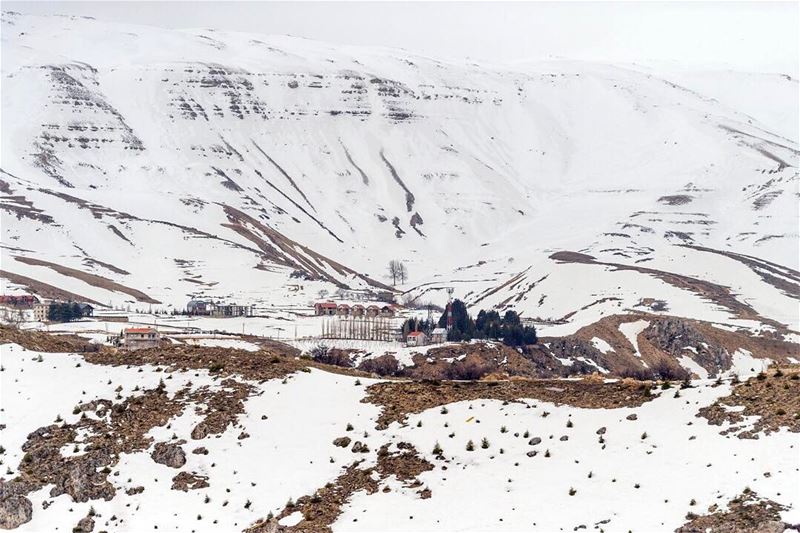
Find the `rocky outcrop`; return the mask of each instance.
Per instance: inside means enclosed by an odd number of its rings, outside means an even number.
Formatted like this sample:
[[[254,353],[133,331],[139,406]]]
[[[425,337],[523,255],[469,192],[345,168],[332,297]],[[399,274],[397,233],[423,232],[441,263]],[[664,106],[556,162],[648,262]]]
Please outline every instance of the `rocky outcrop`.
[[[180,445],[186,442],[182,440],[177,443],[156,443],[153,451],[151,454],[152,459],[157,463],[165,465],[174,468],[181,468],[186,462],[186,454]]]

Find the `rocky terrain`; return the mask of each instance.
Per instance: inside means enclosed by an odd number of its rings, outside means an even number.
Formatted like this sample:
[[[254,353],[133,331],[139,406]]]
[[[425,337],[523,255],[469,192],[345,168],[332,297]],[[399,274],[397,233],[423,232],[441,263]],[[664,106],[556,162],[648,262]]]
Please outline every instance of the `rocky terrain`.
[[[193,522],[197,531],[324,531],[385,529],[389,522],[374,517],[384,515],[404,530],[454,529],[533,530],[551,531],[554,526],[687,531],[782,531],[798,522],[797,463],[800,367],[792,364],[713,380],[606,380],[599,373],[576,380],[485,377],[478,381],[374,379],[359,371],[316,362],[277,342],[252,352],[227,348],[175,346],[124,354],[108,347],[77,353],[60,352],[78,347],[76,338],[2,328],[0,356],[3,397],[0,426],[0,526],[19,530],[132,531],[170,528]],[[572,518],[542,510],[565,505],[574,510]],[[474,485],[483,487],[479,500],[472,494]],[[525,505],[534,497],[543,507]],[[495,490],[503,499],[485,498]]]
[[[5,10],[2,15],[2,167],[0,171],[0,292],[92,303],[96,316],[62,324],[0,325],[0,528],[21,531],[125,532],[130,531],[652,531],[756,533],[800,530],[800,314],[798,128],[797,109],[798,80],[786,75],[742,72],[675,73],[638,65],[556,60],[507,65],[437,60],[398,50],[333,45],[299,38],[225,32],[209,29],[171,30],[76,17],[31,16]],[[514,311],[538,331],[538,343],[510,347],[497,338],[414,347],[395,342],[321,338],[327,319],[313,315],[313,302],[326,298],[397,304],[397,323],[441,309],[450,290],[474,316],[479,310]],[[193,297],[251,306],[256,316],[241,318],[177,315]],[[113,348],[111,339],[130,325],[158,327],[160,346],[131,352]],[[409,275],[397,284],[386,274],[389,260],[403,261]],[[742,92],[758,86],[758,99]]]

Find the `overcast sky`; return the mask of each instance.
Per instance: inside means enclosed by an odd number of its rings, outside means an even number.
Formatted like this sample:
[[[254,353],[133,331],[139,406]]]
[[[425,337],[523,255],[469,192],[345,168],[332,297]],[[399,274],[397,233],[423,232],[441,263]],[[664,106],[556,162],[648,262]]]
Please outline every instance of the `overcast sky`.
[[[508,62],[555,57],[609,61],[667,62],[688,67],[706,66],[798,74],[798,47],[800,20],[798,2],[434,2],[120,2],[3,2],[3,8],[27,13],[44,14],[52,13],[89,15],[98,19],[177,28],[206,28],[299,36],[336,43],[397,47],[435,57],[454,60],[466,58],[494,62]]]

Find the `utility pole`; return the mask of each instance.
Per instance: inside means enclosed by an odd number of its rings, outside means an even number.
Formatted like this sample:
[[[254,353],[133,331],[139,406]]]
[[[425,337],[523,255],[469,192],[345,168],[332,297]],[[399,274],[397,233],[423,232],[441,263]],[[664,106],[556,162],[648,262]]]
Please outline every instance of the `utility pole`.
[[[447,310],[447,319],[446,328],[448,332],[452,329],[453,325],[452,302],[452,296],[454,291],[454,287],[447,287],[446,290],[448,295]]]

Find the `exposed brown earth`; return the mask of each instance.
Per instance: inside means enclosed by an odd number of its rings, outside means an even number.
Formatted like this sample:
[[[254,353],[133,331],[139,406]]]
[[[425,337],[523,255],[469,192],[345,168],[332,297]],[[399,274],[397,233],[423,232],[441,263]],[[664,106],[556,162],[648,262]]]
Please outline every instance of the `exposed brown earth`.
[[[800,358],[800,345],[782,340],[782,335],[768,332],[757,335],[745,330],[722,329],[707,322],[665,315],[640,312],[605,317],[565,337],[541,337],[538,344],[521,347],[510,347],[498,342],[479,342],[451,344],[429,348],[426,352],[412,355],[413,365],[402,368],[391,352],[361,361],[357,369],[379,375],[416,379],[480,379],[491,374],[497,378],[519,376],[534,378],[546,378],[588,375],[606,370],[609,377],[635,377],[639,379],[659,379],[682,380],[691,375],[678,362],[679,358],[688,357],[713,377],[732,368],[732,355],[738,350],[747,350],[752,356],[784,364],[792,358]],[[354,350],[330,350],[320,362],[350,368],[358,353]],[[634,346],[620,330],[620,325],[644,319],[648,324],[637,336],[638,356]],[[592,343],[595,337],[604,340],[612,349],[605,353]],[[572,364],[565,364],[560,360],[569,360]]]
[[[50,334],[45,332],[29,330],[21,330],[17,328],[0,324],[0,344],[12,343],[20,345],[28,350],[50,353],[85,352],[107,349],[99,345],[91,343],[86,339],[78,336],[69,334],[61,335]]]
[[[341,276],[354,276],[360,278],[373,287],[388,291],[394,291],[391,287],[370,278],[316,252],[307,247],[288,238],[279,232],[247,214],[230,206],[221,204],[230,222],[222,225],[235,231],[253,243],[264,253],[266,258],[275,263],[296,268],[308,274],[313,279],[323,279],[338,285],[343,285],[340,281],[334,277],[325,269],[324,264]]]
[[[740,262],[746,265],[757,274],[764,281],[780,290],[785,294],[796,299],[800,299],[800,272],[787,267],[754,257],[746,255],[723,250],[719,250],[695,245],[683,245],[683,246],[700,251],[722,255]]]
[[[57,272],[62,275],[78,279],[90,285],[112,291],[127,294],[139,301],[146,303],[157,304],[161,303],[141,291],[118,283],[104,277],[54,263],[29,257],[21,256],[14,256],[15,260],[30,265],[47,267]]]
[[[13,496],[17,505],[25,506],[27,494],[48,485],[53,485],[49,496],[54,497],[67,493],[76,503],[98,499],[111,500],[117,491],[108,479],[112,467],[118,463],[121,454],[147,449],[153,440],[145,436],[152,427],[162,426],[182,411],[181,402],[175,397],[169,397],[162,386],[115,404],[107,400],[94,401],[77,407],[81,411],[110,412],[108,419],[98,420],[83,416],[76,424],[57,423],[43,427],[31,433],[22,448],[25,454],[18,468],[18,475],[13,479],[0,482],[0,495]],[[75,445],[79,429],[89,434],[83,445],[83,454],[66,457],[61,454],[61,448],[71,444]],[[0,506],[8,506],[3,496]]]
[[[755,377],[734,385],[729,395],[719,399],[709,406],[700,409],[697,416],[705,418],[713,425],[733,424],[723,434],[731,433],[740,438],[758,439],[761,433],[768,434],[785,428],[792,432],[800,433],[800,364],[764,372]],[[751,426],[746,424],[746,417],[757,417]],[[731,411],[731,409],[744,406],[743,410]]]
[[[68,301],[76,301],[89,303],[101,306],[103,305],[93,299],[68,291],[59,288],[32,278],[4,270],[0,270],[0,277],[4,278],[15,284],[26,287],[32,293],[43,298]]]
[[[317,490],[313,495],[305,496],[289,504],[275,517],[269,517],[259,521],[245,531],[249,533],[296,532],[331,532],[331,526],[342,512],[342,508],[356,492],[363,491],[371,495],[378,491],[381,481],[392,476],[403,482],[405,487],[412,488],[421,486],[421,482],[416,478],[422,473],[433,469],[433,465],[418,455],[417,451],[412,445],[405,443],[398,443],[396,452],[389,452],[390,444],[383,445],[378,452],[377,466],[368,468],[359,468],[360,461],[352,464],[334,481]],[[293,527],[279,526],[278,521],[296,512],[301,512],[304,518]],[[429,497],[429,492],[419,491],[421,497]]]
[[[652,276],[678,288],[689,291],[726,309],[736,318],[748,320],[755,320],[772,326],[781,331],[787,329],[783,325],[762,316],[748,304],[741,301],[735,297],[730,288],[710,282],[675,273],[638,266],[596,260],[593,256],[576,252],[563,251],[552,254],[550,258],[558,262],[590,264],[612,267],[616,270],[626,270],[638,272]]]
[[[85,359],[90,363],[117,366],[132,366],[150,365],[169,368],[173,370],[209,370],[220,376],[241,376],[248,380],[261,381],[283,377],[307,367],[306,362],[288,355],[284,352],[262,350],[257,352],[252,352],[236,349],[183,345],[145,349],[129,352],[113,350],[106,350],[85,355]],[[287,346],[287,351],[293,350]]]
[[[768,333],[756,335],[744,330],[734,331],[719,328],[707,322],[677,317],[644,313],[633,313],[622,315],[612,315],[582,328],[572,335],[561,338],[542,338],[539,343],[549,343],[551,351],[557,352],[558,347],[566,343],[568,348],[558,353],[559,357],[582,356],[594,361],[614,375],[635,375],[639,373],[662,374],[654,376],[666,379],[681,379],[686,372],[677,362],[675,358],[688,357],[705,369],[712,377],[731,368],[732,354],[741,349],[748,351],[753,357],[767,359],[781,363],[789,363],[789,357],[800,358],[800,345],[784,341],[781,336]],[[649,324],[637,337],[640,358],[635,355],[634,347],[618,328],[621,324],[645,319]],[[605,340],[614,351],[605,355],[590,342],[595,337]],[[571,370],[579,374],[580,367]],[[643,362],[648,364],[649,369],[644,368]]]
[[[688,522],[677,529],[675,533],[781,533],[789,526],[781,520],[780,511],[786,510],[786,507],[768,499],[761,498],[747,488],[743,494],[735,498],[728,503],[728,510],[722,511],[716,511],[716,504],[709,509],[709,513],[701,516],[691,513],[687,516]]]
[[[197,414],[203,417],[192,431],[192,439],[202,439],[209,435],[220,434],[237,422],[239,415],[244,412],[244,401],[253,391],[252,386],[227,378],[216,388],[203,387],[193,390],[188,385],[171,396],[166,392],[163,382],[156,388],[143,391],[116,403],[110,400],[95,400],[75,407],[75,413],[80,412],[84,414],[77,422],[70,424],[59,422],[38,429],[30,434],[22,449],[25,453],[15,478],[0,482],[0,506],[12,522],[17,522],[19,516],[29,519],[27,494],[48,485],[53,485],[49,496],[54,497],[67,493],[78,503],[96,499],[111,500],[117,491],[108,478],[121,455],[146,450],[153,444],[153,438],[146,435],[152,428],[166,425],[172,419],[181,414],[187,405],[196,405]],[[185,465],[186,456],[182,447],[186,440],[155,443],[151,456],[154,461],[175,468]],[[189,472],[182,472],[175,476],[173,486],[174,490],[186,490],[208,486],[206,479]],[[76,454],[65,457],[60,450],[65,446],[74,447]],[[78,443],[79,433],[88,435]],[[89,412],[95,413],[96,418],[84,416]]]
[[[403,423],[409,414],[419,413],[428,409],[464,400],[491,399],[510,401],[533,399],[583,408],[609,408],[636,407],[650,400],[650,383],[631,380],[619,382],[605,383],[600,379],[587,379],[579,381],[547,380],[518,380],[505,381],[477,381],[462,382],[426,381],[380,382],[367,387],[367,396],[361,401],[383,407],[375,429],[385,429],[393,422]]]

